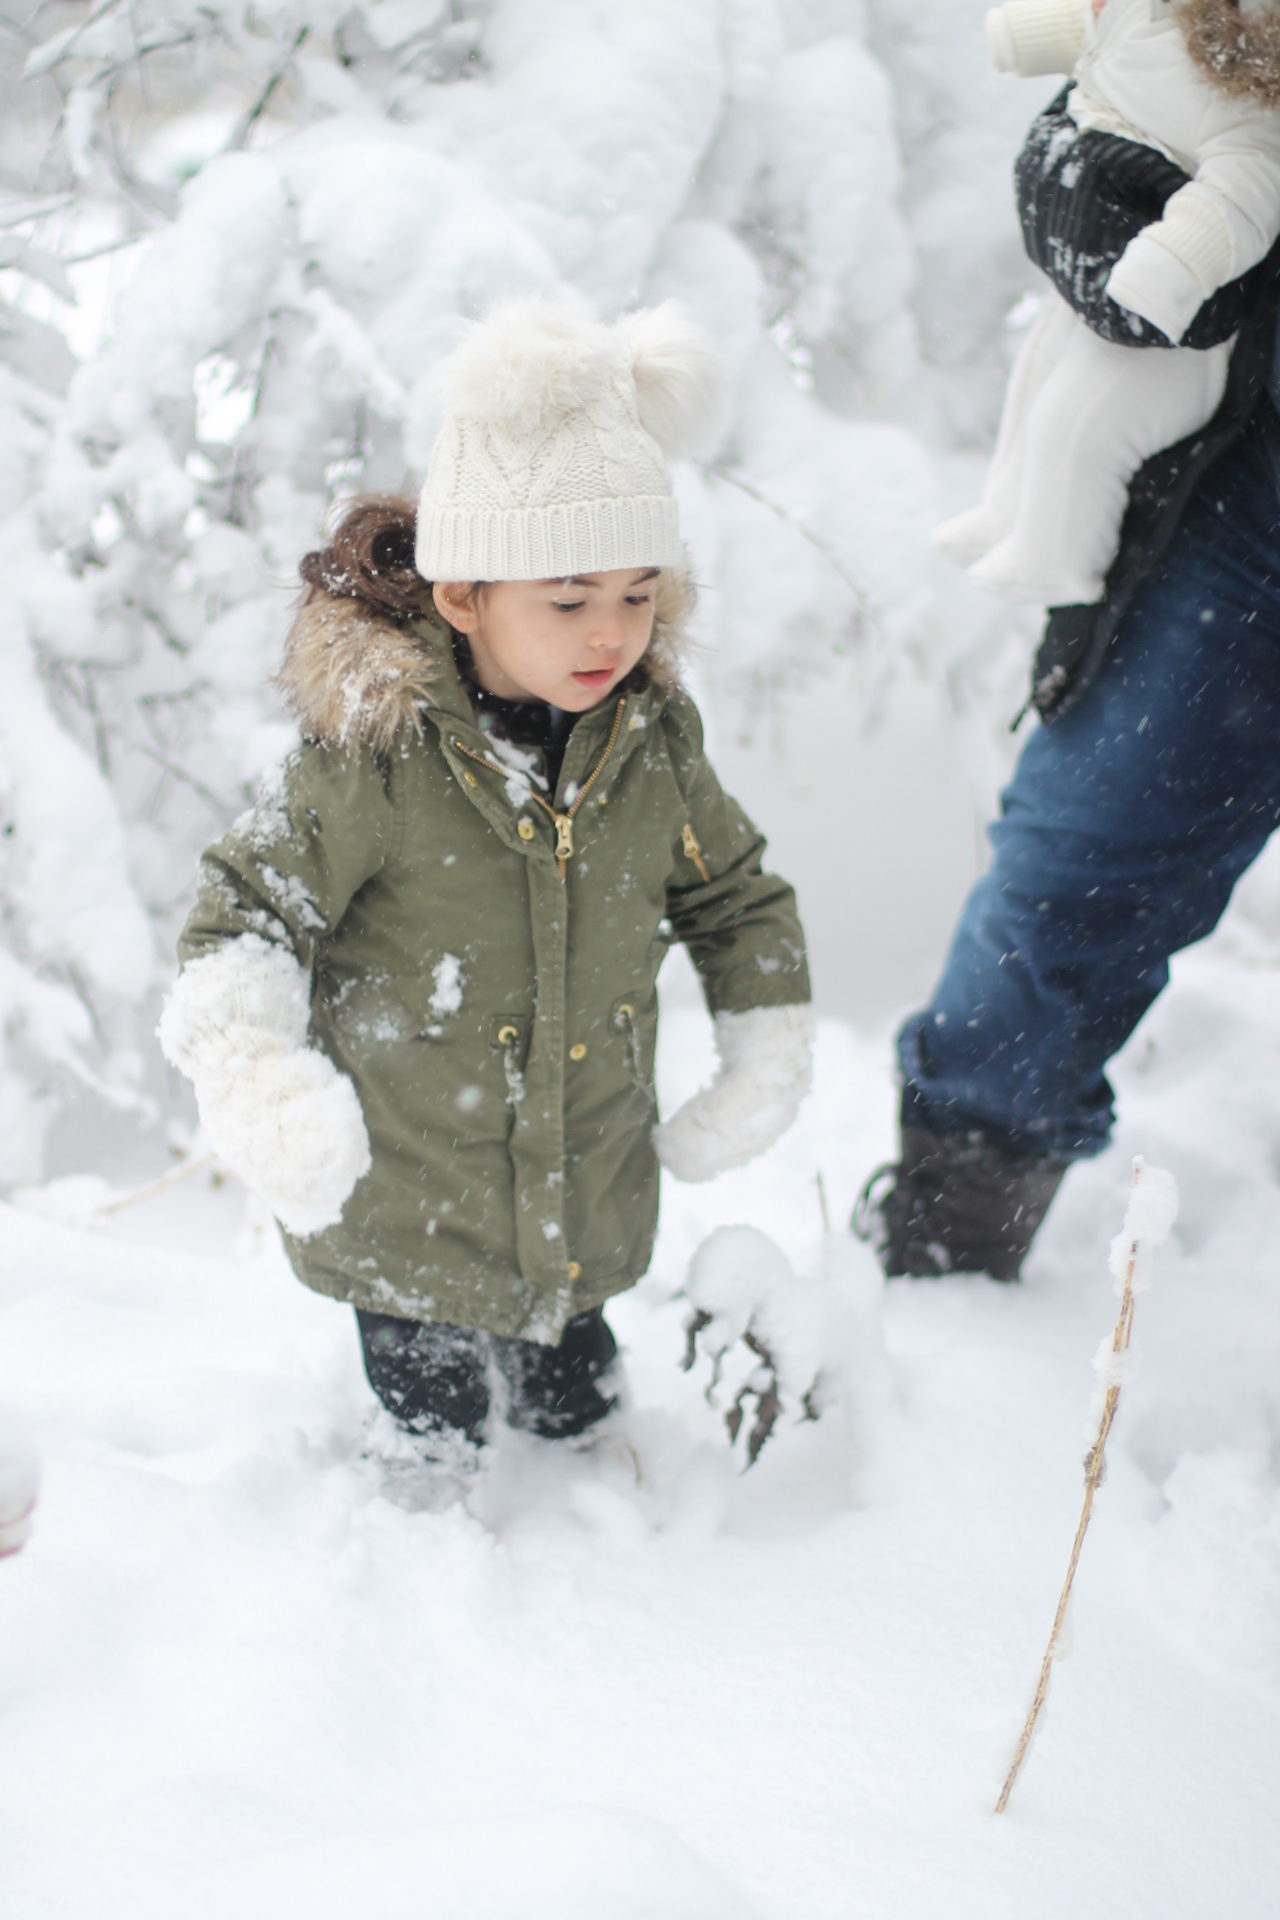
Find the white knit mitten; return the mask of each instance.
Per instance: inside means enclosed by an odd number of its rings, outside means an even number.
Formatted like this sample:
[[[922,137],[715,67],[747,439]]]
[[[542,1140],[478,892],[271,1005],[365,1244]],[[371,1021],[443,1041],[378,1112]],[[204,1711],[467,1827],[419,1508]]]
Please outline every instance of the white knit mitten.
[[[985,21],[988,50],[993,66],[998,70],[1026,77],[1070,73],[1084,47],[1089,19],[1086,0],[1005,0],[1005,4],[989,9]]]
[[[1121,306],[1157,327],[1172,343],[1178,342],[1203,302],[1206,294],[1193,270],[1145,229],[1128,244],[1107,279],[1106,292]]]
[[[713,1082],[685,1103],[671,1118],[654,1129],[653,1139],[660,1161],[675,1177],[688,1182],[702,1182],[758,1157],[790,1127],[810,1086],[812,1067],[812,1010],[807,1004],[717,1014],[715,1028],[720,1065]]]
[[[292,956],[254,936],[243,936],[190,963],[180,975],[162,1016],[158,1034],[166,1056],[193,1080],[202,1123],[215,1150],[233,1172],[264,1199],[291,1234],[306,1236],[337,1223],[352,1189],[371,1164],[369,1141],[355,1088],[324,1053],[306,1044],[310,998],[307,978]]]

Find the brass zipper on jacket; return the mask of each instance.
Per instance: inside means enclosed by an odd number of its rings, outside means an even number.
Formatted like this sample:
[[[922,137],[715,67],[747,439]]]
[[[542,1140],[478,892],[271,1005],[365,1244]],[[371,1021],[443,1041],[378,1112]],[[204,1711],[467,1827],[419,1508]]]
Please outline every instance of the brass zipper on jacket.
[[[561,880],[565,878],[567,862],[574,853],[573,820],[599,776],[617,741],[627,700],[625,696],[619,699],[609,737],[595,766],[568,808],[562,812],[536,792],[530,791],[529,798],[549,815],[556,829],[556,858]],[[513,770],[467,746],[455,737],[454,747],[465,756],[509,778]]]
[[[681,832],[682,845],[685,855],[697,868],[702,879],[706,884],[711,881],[711,875],[692,825],[686,823]]]

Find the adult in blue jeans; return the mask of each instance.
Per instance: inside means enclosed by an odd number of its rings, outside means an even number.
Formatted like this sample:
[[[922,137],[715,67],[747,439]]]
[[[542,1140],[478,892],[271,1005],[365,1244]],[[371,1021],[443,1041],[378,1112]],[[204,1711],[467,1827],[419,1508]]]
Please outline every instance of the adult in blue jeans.
[[[1013,1281],[1068,1165],[1105,1147],[1115,1112],[1105,1067],[1167,982],[1169,956],[1214,929],[1236,883],[1280,820],[1280,380],[1276,376],[1276,282],[1274,268],[1239,336],[1224,404],[1207,429],[1150,460],[1138,475],[1102,603],[1051,610],[1031,693],[1043,721],[1026,745],[990,832],[993,864],[969,896],[931,1004],[904,1024],[898,1042],[903,1082],[900,1162],[869,1182],[854,1224],[876,1243],[886,1274],[929,1276],[960,1270]]]

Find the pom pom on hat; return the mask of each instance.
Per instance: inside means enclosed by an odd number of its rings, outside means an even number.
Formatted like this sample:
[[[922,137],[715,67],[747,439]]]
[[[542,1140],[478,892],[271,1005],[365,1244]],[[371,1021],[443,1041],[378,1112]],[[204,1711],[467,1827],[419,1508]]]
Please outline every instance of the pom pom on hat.
[[[623,316],[611,331],[620,341],[632,365],[640,422],[667,455],[686,453],[697,447],[717,422],[723,402],[723,364],[705,330],[692,320],[675,301],[668,301],[659,306]]]
[[[474,324],[441,368],[440,387],[448,412],[500,425],[513,434],[533,432],[549,418],[586,405],[606,388],[615,367],[608,331],[582,308],[532,297],[498,306],[481,322]]]
[[[441,369],[441,393],[450,412],[503,425],[513,432],[531,432],[553,416],[590,405],[627,371],[632,377],[639,421],[665,454],[673,455],[693,447],[715,422],[722,396],[722,364],[708,335],[675,301],[625,315],[610,327],[595,320],[585,308],[537,297],[501,305],[471,329]]]
[[[624,567],[679,565],[684,558],[665,455],[690,450],[707,433],[718,412],[721,384],[720,361],[708,336],[672,301],[604,325],[579,304],[534,297],[501,306],[472,328],[440,371],[446,417],[436,441],[419,504],[416,565],[431,580],[534,580]]]

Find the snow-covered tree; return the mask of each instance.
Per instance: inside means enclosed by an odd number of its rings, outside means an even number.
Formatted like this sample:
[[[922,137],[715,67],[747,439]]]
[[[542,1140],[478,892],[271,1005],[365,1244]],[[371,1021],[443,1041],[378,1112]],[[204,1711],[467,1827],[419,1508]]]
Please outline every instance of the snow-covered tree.
[[[869,687],[928,662],[939,679],[990,654],[992,629],[978,613],[946,618],[926,540],[936,476],[924,440],[978,440],[990,422],[1004,354],[998,324],[1022,280],[1003,174],[1020,101],[993,110],[990,145],[959,140],[957,101],[981,79],[980,5],[921,0],[546,0],[120,0],[29,6],[0,5],[0,557],[3,923],[0,927],[0,1179],[34,1178],[47,1122],[81,1090],[146,1118],[159,1089],[148,1030],[196,849],[232,814],[287,735],[269,689],[297,563],[345,492],[403,486],[422,468],[436,419],[431,370],[464,321],[507,293],[572,287],[607,312],[673,293],[709,324],[729,357],[731,401],[721,445],[682,484],[705,600],[707,691],[746,736],[765,692],[816,681],[844,656]]]

